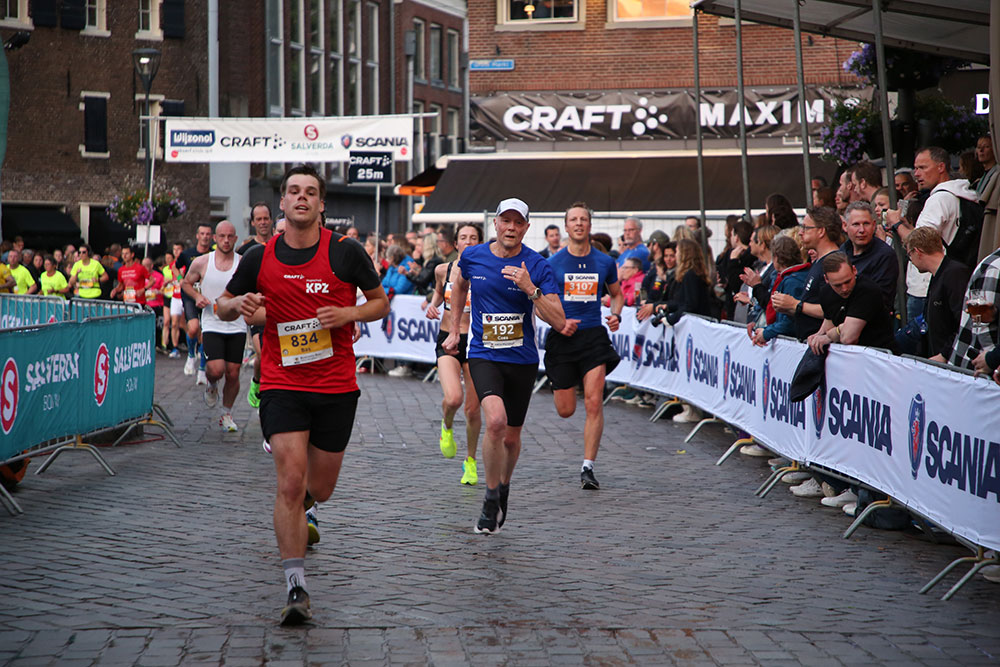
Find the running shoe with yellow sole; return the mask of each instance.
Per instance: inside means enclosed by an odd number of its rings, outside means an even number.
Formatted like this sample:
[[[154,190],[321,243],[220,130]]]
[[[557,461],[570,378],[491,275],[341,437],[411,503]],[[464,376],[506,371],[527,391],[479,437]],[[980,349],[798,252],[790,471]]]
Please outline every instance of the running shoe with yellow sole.
[[[318,543],[320,540],[320,534],[318,528],[318,520],[313,511],[307,511],[306,514],[308,533],[307,545],[312,545]]]
[[[475,459],[469,456],[463,463],[463,475],[460,483],[472,486],[476,485],[478,481],[477,463]]]
[[[456,444],[453,433],[453,429],[447,429],[442,421],[440,441],[439,444],[442,455],[446,458],[454,458],[457,450]]]

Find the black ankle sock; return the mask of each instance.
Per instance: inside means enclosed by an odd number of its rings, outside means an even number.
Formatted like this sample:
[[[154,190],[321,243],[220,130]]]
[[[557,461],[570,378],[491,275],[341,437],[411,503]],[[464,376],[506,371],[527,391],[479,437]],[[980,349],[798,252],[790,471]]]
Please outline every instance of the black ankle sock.
[[[499,487],[491,488],[487,487],[486,492],[486,500],[498,500],[500,496]]]

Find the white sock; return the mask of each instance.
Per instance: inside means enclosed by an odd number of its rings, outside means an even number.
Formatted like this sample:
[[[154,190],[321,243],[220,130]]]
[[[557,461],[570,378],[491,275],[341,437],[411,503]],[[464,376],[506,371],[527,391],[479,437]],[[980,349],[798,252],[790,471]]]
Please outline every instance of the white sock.
[[[320,503],[314,502],[313,506],[306,510],[306,515],[310,514],[314,517],[318,517],[318,510],[320,507]]]
[[[285,576],[287,591],[291,591],[296,586],[306,589],[304,573],[304,558],[294,558],[281,561]]]
[[[584,459],[582,466],[581,471],[582,472],[588,468],[593,469],[595,462],[594,460]]]

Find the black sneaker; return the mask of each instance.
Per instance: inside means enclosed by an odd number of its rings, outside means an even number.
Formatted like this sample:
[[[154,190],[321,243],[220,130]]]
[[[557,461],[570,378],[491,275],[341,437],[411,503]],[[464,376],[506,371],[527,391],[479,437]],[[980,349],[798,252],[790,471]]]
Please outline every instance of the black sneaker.
[[[502,522],[503,513],[497,499],[492,499],[486,498],[484,502],[481,515],[474,529],[475,534],[496,534],[500,529]]]
[[[311,618],[310,603],[309,595],[304,588],[297,586],[289,591],[287,603],[281,613],[281,625],[298,625],[303,623]]]
[[[593,472],[593,468],[589,467],[583,469],[580,475],[581,484],[581,488],[587,490],[598,490],[600,487],[599,483],[596,479]]]
[[[498,528],[503,526],[507,517],[507,512],[509,492],[509,484],[506,486],[500,485],[499,490],[500,495],[499,502],[500,514],[498,520]]]

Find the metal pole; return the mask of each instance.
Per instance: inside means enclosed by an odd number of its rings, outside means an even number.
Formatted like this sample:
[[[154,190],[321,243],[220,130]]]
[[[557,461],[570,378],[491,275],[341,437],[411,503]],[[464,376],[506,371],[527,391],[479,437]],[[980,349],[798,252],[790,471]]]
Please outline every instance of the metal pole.
[[[746,112],[743,61],[741,29],[741,0],[735,0],[734,9],[737,68],[737,81],[740,136],[741,162],[744,202],[747,220],[751,221],[747,147],[746,130]]]
[[[894,181],[894,164],[888,101],[887,81],[882,26],[882,10],[879,0],[873,0],[872,7],[874,26],[878,85],[876,93],[880,104],[885,166],[889,185],[888,190],[891,208],[897,207],[895,187],[892,185]],[[892,232],[894,250],[900,267],[895,306],[902,323],[908,323],[906,278],[907,270],[907,258],[899,232]]]
[[[147,201],[152,211],[153,192],[152,171],[152,135],[150,129],[150,105],[149,101],[150,89],[150,84],[145,85],[145,111],[146,151],[145,160],[147,192]],[[148,255],[148,251],[150,232],[153,220],[151,218],[147,223],[143,259]]]
[[[376,184],[375,197],[375,231],[376,239],[379,240],[380,220],[380,196],[381,186]],[[378,246],[376,243],[376,252],[378,252]]]
[[[805,208],[812,206],[812,195],[808,124],[808,110],[804,77],[804,69],[801,36],[800,4],[798,0],[793,0],[794,9],[794,32],[798,86],[801,135],[803,156],[803,169],[805,184]]]
[[[698,184],[699,207],[701,223],[700,232],[700,242],[704,251],[708,250],[707,233],[707,221],[706,217],[703,150],[703,136],[700,113],[701,107],[700,64],[699,58],[698,11],[694,10],[692,14],[693,38],[694,87],[695,95],[695,120],[697,153],[696,157]]]

